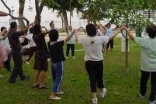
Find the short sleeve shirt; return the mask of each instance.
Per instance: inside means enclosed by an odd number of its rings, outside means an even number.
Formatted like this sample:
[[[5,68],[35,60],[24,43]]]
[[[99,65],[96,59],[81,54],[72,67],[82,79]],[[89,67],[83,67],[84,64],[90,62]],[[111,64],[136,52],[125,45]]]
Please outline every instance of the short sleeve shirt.
[[[49,42],[48,41],[48,46],[51,58],[51,61],[55,63],[56,63],[60,62],[65,61],[64,53],[63,52],[64,40],[56,42],[55,43]]]
[[[109,37],[107,36],[98,36],[92,37],[86,36],[86,37],[78,39],[78,43],[82,44],[84,48],[85,52],[85,55],[84,60],[87,61],[91,60],[92,61],[99,61],[103,60],[102,50],[102,46],[103,44],[107,44],[109,40]]]
[[[45,39],[44,35],[45,36],[44,34],[40,34],[38,35],[33,35],[33,39],[36,44],[36,47],[35,58],[42,59],[47,59],[49,55],[48,50],[46,44]]]
[[[33,39],[33,34],[29,34],[25,37],[28,39],[30,43],[29,42],[30,47],[35,47],[36,45]]]
[[[139,45],[141,48],[141,70],[151,72],[156,72],[156,39],[154,38],[155,39],[149,38],[143,38],[135,37],[135,43]]]

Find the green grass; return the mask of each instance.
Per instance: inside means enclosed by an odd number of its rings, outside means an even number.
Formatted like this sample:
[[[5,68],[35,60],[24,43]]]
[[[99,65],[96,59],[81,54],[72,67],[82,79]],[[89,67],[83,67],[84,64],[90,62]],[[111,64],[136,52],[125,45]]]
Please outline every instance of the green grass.
[[[8,79],[11,73],[6,71],[4,68],[1,72],[1,74],[5,75],[5,78],[1,79],[0,80],[0,104],[91,104],[91,94],[89,90],[88,76],[87,75],[84,65],[84,51],[79,51],[75,53],[76,59],[74,60],[71,58],[67,59],[65,63],[65,71],[62,86],[62,90],[64,90],[65,94],[61,96],[63,100],[57,101],[53,101],[49,100],[50,92],[51,94],[52,82],[51,76],[50,61],[49,64],[49,69],[47,73],[46,84],[48,85],[49,89],[44,90],[40,90],[36,88],[32,88],[33,78],[35,71],[33,70],[33,66],[34,60],[32,59],[30,65],[24,64],[23,67],[24,72],[26,75],[30,75],[31,77],[29,81],[20,81],[19,77],[16,82],[18,83],[12,84],[8,83]],[[149,90],[146,99],[143,100],[139,98],[138,94],[139,92],[140,68],[140,48],[137,46],[131,41],[130,40],[130,45],[134,45],[130,47],[129,58],[129,72],[125,71],[125,54],[121,52],[121,41],[118,37],[116,40],[115,38],[115,46],[119,46],[120,47],[115,47],[112,54],[111,53],[105,54],[104,52],[104,78],[106,87],[108,91],[107,96],[103,99],[99,99],[99,104],[147,104],[147,99],[149,95]],[[76,49],[82,49],[81,45],[76,44]],[[13,67],[13,62],[12,65]]]

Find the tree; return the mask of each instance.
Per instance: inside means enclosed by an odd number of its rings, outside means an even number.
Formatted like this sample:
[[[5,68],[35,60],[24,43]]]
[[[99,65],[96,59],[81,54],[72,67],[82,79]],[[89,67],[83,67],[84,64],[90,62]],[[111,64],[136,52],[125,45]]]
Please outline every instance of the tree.
[[[68,26],[68,22],[67,11],[71,11],[70,12],[74,10],[74,8],[75,8],[80,5],[82,4],[79,4],[83,2],[83,0],[45,0],[45,5],[50,9],[57,10],[60,16],[62,16],[62,19],[64,23],[63,23],[65,28],[66,27]]]
[[[35,0],[35,5],[36,13],[35,20],[35,24],[40,24],[41,22],[41,14],[44,6],[45,0]]]
[[[9,13],[8,12],[9,16],[13,19],[15,19],[19,20],[20,23],[21,20],[25,20],[27,22],[27,26],[29,23],[28,18],[27,20],[24,16],[23,18],[23,15],[18,15],[22,17],[16,17],[12,15],[12,11],[11,10],[4,1],[5,0],[1,0],[1,1],[6,8],[7,8]],[[21,5],[23,3],[24,5],[25,0],[21,0],[22,1]],[[21,7],[24,9],[24,6]],[[22,13],[22,11],[19,12]],[[22,24],[22,23],[21,22],[21,24]],[[24,26],[24,25],[23,24],[23,26]],[[20,0],[19,0],[19,1],[20,1]]]
[[[25,17],[23,15],[25,4],[25,0],[19,0],[19,17]],[[23,19],[18,19],[19,25],[21,29],[25,27],[25,23],[24,23]]]

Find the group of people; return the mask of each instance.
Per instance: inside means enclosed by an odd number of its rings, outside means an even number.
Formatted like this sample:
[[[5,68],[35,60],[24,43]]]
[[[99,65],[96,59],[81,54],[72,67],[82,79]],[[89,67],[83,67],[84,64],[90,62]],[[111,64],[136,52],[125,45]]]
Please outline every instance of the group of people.
[[[87,34],[84,38],[79,37],[77,30],[73,30],[71,26],[67,32],[68,36],[63,40],[59,40],[59,35],[58,31],[55,27],[53,20],[50,24],[52,30],[42,31],[41,25],[37,24],[34,25],[33,23],[29,25],[24,29],[17,31],[17,23],[13,21],[10,25],[10,28],[8,32],[5,30],[1,29],[2,32],[0,36],[0,70],[5,62],[6,67],[6,60],[10,60],[9,57],[10,51],[14,62],[14,67],[11,75],[9,79],[9,83],[15,83],[18,75],[22,81],[29,79],[29,76],[24,75],[22,67],[22,63],[23,61],[21,53],[21,45],[18,37],[27,38],[30,42],[30,53],[29,58],[25,61],[29,61],[35,51],[35,58],[34,65],[35,73],[34,82],[32,86],[42,89],[47,88],[44,83],[46,77],[46,73],[48,69],[48,62],[47,60],[50,56],[51,60],[51,67],[53,84],[52,91],[50,95],[50,100],[60,100],[61,98],[57,96],[65,93],[61,89],[61,85],[63,77],[64,69],[64,65],[65,57],[68,59],[69,51],[70,47],[73,52],[74,46],[74,38],[78,43],[83,45],[85,52],[84,61],[85,59],[85,67],[89,77],[90,88],[92,95],[92,103],[97,104],[98,102],[96,91],[97,93],[97,86],[100,91],[100,98],[104,98],[107,92],[106,87],[104,83],[103,68],[104,70],[103,61],[103,56],[102,52],[103,44],[113,43],[112,40],[122,31],[120,30],[125,30],[130,38],[132,40],[141,47],[141,68],[140,93],[140,97],[143,98],[145,97],[147,86],[147,82],[150,74],[151,76],[151,91],[149,99],[149,104],[155,104],[156,86],[156,44],[156,26],[152,25],[147,26],[146,32],[147,32],[150,38],[143,38],[135,37],[128,31],[126,26],[122,26],[122,27],[117,29],[116,33],[113,34],[112,30],[109,30],[110,26],[108,24],[108,30],[105,36],[101,36],[97,35],[97,27],[93,24],[87,24],[86,29]],[[67,51],[65,56],[63,51],[63,46],[67,43]],[[10,46],[4,45],[4,40],[8,37],[9,42]],[[46,44],[45,37],[48,33],[50,41],[49,39],[48,45]],[[24,36],[27,31],[30,27],[30,35]],[[76,56],[72,53],[73,60]]]

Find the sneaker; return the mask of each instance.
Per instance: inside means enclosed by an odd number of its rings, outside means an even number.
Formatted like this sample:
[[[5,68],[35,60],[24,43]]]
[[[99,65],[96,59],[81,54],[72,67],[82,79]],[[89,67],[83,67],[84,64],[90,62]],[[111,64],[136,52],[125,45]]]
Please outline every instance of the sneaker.
[[[106,88],[103,88],[103,93],[100,93],[100,97],[103,98],[104,98],[107,92]]]
[[[30,76],[26,76],[23,78],[20,79],[23,81],[25,81],[30,79]]]
[[[71,57],[74,59],[75,59],[75,56]]]
[[[139,95],[141,99],[145,99],[143,98],[146,97],[140,94]]]
[[[0,78],[4,78],[4,76],[2,75],[0,75]]]
[[[57,97],[50,97],[50,100],[60,100],[62,98],[55,96]]]
[[[149,104],[155,104],[155,101],[149,101]]]
[[[48,63],[51,59],[49,58],[47,59]]]
[[[98,101],[97,98],[93,98],[92,100],[92,104],[97,104]]]
[[[27,60],[25,63],[29,65],[30,64]]]
[[[69,58],[67,55],[66,58]]]
[[[65,94],[63,93],[65,92],[60,91],[56,93],[59,95]]]

